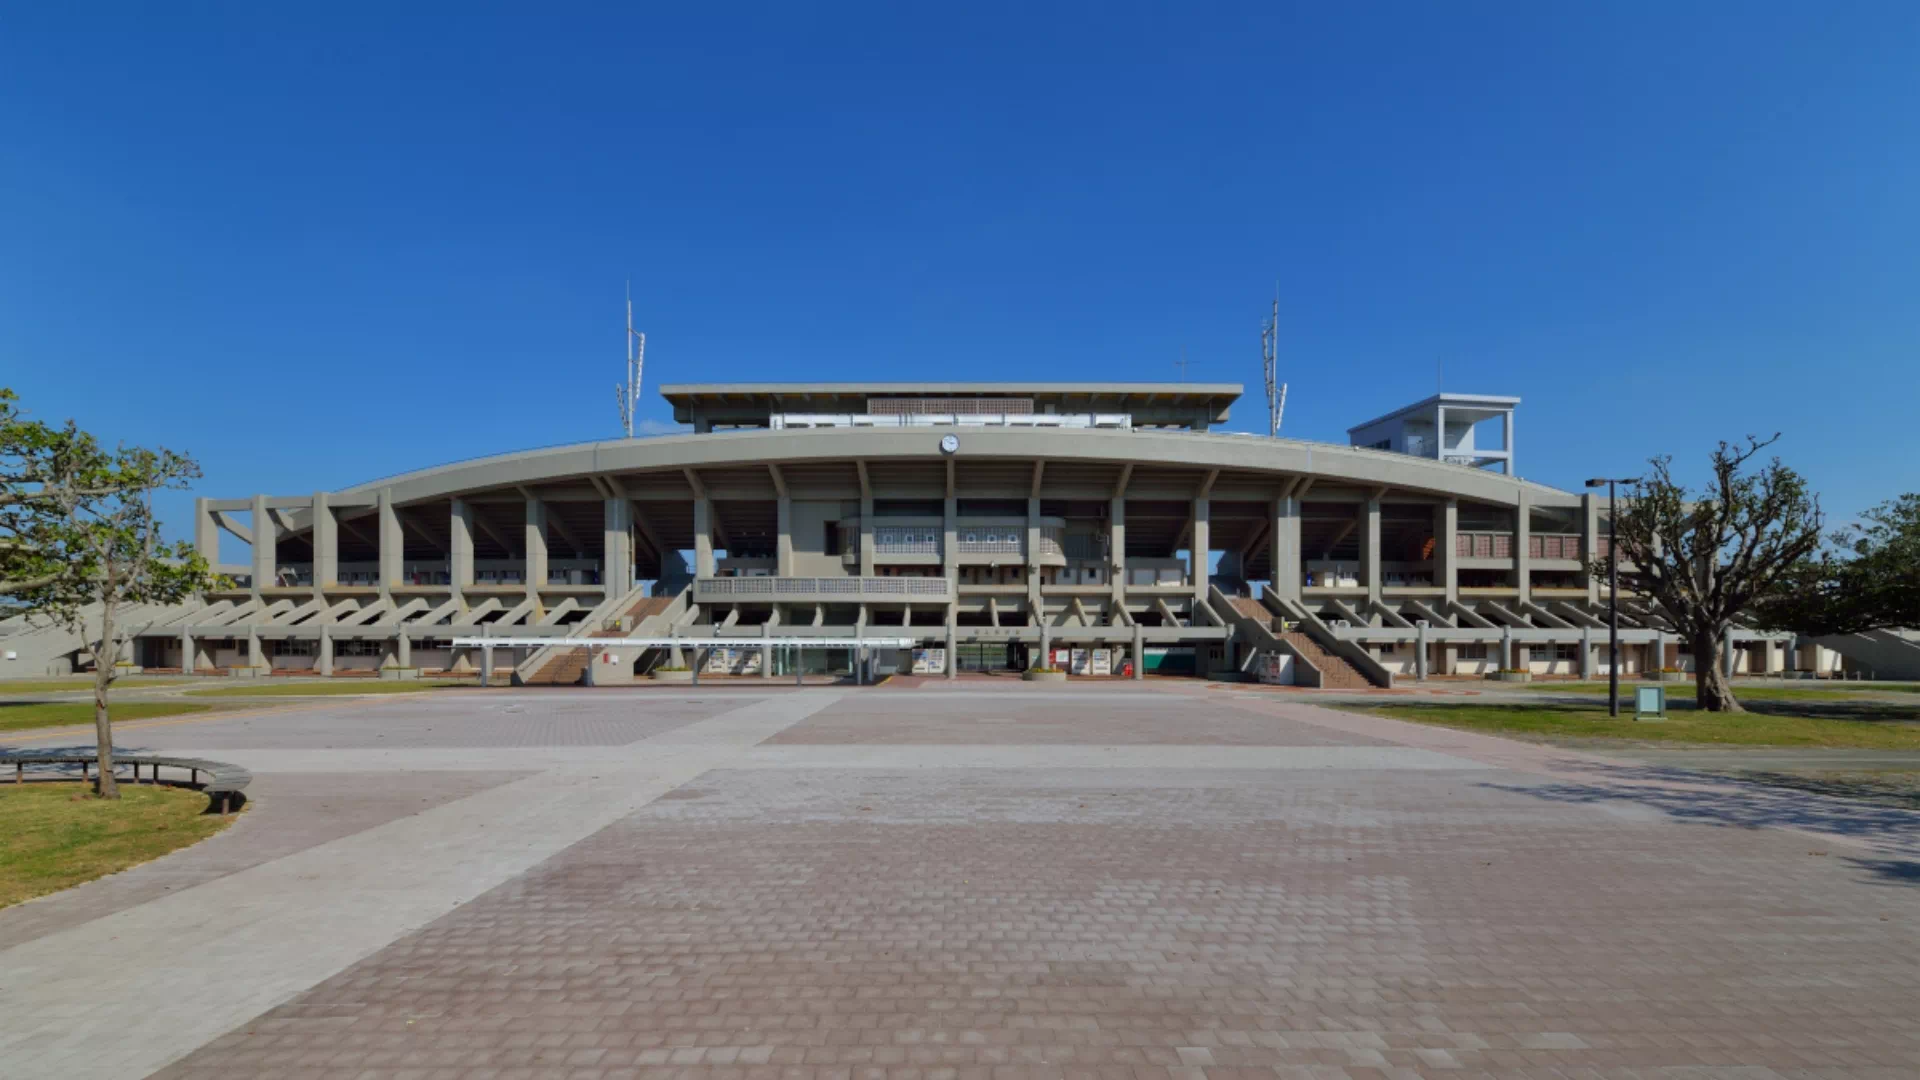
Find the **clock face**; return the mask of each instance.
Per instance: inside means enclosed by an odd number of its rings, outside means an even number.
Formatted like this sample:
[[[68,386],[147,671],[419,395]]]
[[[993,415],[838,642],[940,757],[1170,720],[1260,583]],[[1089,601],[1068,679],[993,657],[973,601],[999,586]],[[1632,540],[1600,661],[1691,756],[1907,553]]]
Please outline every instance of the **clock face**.
[[[943,453],[950,454],[956,453],[959,447],[959,441],[955,435],[951,434],[947,434],[942,437],[940,441],[940,448]]]

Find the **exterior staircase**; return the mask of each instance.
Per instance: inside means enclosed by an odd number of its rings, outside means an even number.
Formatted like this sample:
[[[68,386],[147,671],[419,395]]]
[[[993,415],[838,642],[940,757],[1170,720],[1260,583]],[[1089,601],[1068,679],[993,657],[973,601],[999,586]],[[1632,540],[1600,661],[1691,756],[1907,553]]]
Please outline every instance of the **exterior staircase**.
[[[1307,659],[1319,671],[1322,689],[1365,690],[1373,689],[1376,685],[1348,660],[1325,649],[1302,631],[1289,631],[1278,636],[1293,647],[1296,652]]]
[[[569,637],[606,636],[605,624],[610,620],[624,617],[631,628],[624,636],[641,636],[655,632],[658,627],[649,625],[685,609],[690,590],[684,587],[678,594],[667,596],[643,596],[637,589],[614,602],[604,604],[579,623]],[[514,679],[518,685],[576,685],[582,682],[591,658],[591,650],[579,647],[567,647],[564,639],[539,649],[515,670]]]

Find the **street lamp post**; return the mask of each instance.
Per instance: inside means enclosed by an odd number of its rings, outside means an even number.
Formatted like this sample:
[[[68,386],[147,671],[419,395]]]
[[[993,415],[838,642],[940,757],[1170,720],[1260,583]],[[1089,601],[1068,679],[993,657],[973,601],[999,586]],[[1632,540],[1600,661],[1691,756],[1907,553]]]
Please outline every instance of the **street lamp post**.
[[[1617,544],[1615,538],[1616,499],[1615,484],[1637,484],[1637,478],[1596,478],[1587,480],[1585,486],[1589,488],[1607,487],[1609,500],[1608,509],[1609,521],[1608,544],[1609,613],[1609,714],[1612,719],[1619,716],[1619,649]]]

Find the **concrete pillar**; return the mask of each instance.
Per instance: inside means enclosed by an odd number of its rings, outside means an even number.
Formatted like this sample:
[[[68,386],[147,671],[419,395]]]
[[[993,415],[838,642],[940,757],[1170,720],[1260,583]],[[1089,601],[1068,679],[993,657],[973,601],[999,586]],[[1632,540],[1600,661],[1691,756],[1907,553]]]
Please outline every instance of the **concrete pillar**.
[[[1503,670],[1518,668],[1515,660],[1511,626],[1502,625],[1501,630],[1500,657],[1498,667]]]
[[[1115,612],[1124,610],[1126,581],[1126,500],[1123,495],[1111,498],[1109,507],[1108,566],[1111,610]]]
[[[184,629],[180,633],[181,668],[183,673],[192,674],[196,669],[194,651],[195,646],[193,638],[190,632]]]
[[[1027,501],[1027,522],[1025,547],[1026,579],[1029,608],[1044,626],[1046,616],[1040,587],[1041,577],[1039,562],[1041,526],[1040,521],[1040,499],[1030,497]]]
[[[1515,575],[1520,601],[1531,601],[1531,507],[1529,494],[1522,487],[1515,511]]]
[[[1458,501],[1454,498],[1447,498],[1439,508],[1439,520],[1436,532],[1436,584],[1444,587],[1448,601],[1458,601],[1457,547],[1458,541]]]
[[[1592,679],[1595,674],[1593,628],[1585,627],[1582,631],[1580,667],[1579,674],[1583,680]]]
[[[1051,642],[1050,629],[1043,620],[1040,626],[1039,653],[1038,663],[1033,666],[1049,666],[1051,662]]]
[[[258,597],[263,589],[277,584],[275,578],[277,563],[277,527],[267,508],[265,495],[257,494],[252,497],[251,526],[253,539],[251,555],[252,573],[252,593]]]
[[[329,627],[323,624],[319,628],[319,634],[316,650],[315,669],[320,676],[331,676],[334,672],[334,644]]]
[[[1732,637],[1729,633],[1722,637],[1721,659],[1723,675],[1730,681],[1735,673],[1735,649]]]
[[[1458,644],[1449,640],[1440,646],[1440,665],[1442,674],[1451,675],[1458,675]]]
[[[860,575],[864,577],[873,576],[875,572],[874,500],[871,494],[864,494],[860,501],[860,522],[858,563]]]
[[[761,652],[761,676],[763,680],[771,680],[774,676],[774,666],[772,634],[772,625],[763,623],[762,630],[763,645]]]
[[[1600,528],[1599,515],[1600,503],[1594,492],[1588,491],[1581,495],[1582,535],[1582,559],[1581,582],[1586,590],[1588,605],[1597,605],[1599,601],[1599,584],[1602,576],[1592,572],[1591,567],[1600,556],[1599,551]]]
[[[1210,576],[1210,499],[1200,496],[1192,501],[1193,528],[1190,548],[1193,594],[1197,600],[1205,600],[1209,592]]]
[[[1274,500],[1272,529],[1270,535],[1270,560],[1272,564],[1272,588],[1281,599],[1298,601],[1302,596],[1301,530],[1300,500],[1292,496]]]
[[[1376,494],[1368,498],[1361,511],[1364,516],[1361,555],[1364,582],[1370,607],[1379,604],[1382,598],[1381,521],[1381,498]],[[1371,617],[1371,611],[1362,613]]]
[[[1133,638],[1132,642],[1133,660],[1133,679],[1138,680],[1144,679],[1145,663],[1144,630],[1140,623],[1135,622],[1133,626]]]
[[[549,556],[546,532],[547,508],[543,501],[529,497],[525,504],[525,522],[523,531],[524,561],[524,575],[528,596],[538,605],[539,590],[546,585],[549,574]]]
[[[217,567],[220,561],[219,554],[219,528],[210,509],[210,500],[206,498],[196,498],[194,504],[194,527],[195,549],[210,566]]]
[[[410,636],[403,631],[396,636],[396,650],[397,666],[404,669],[412,667],[411,646]]]
[[[265,652],[262,641],[256,629],[249,626],[246,637],[247,666],[257,669],[266,666]]]
[[[776,498],[777,516],[776,553],[776,575],[782,577],[793,577],[792,508],[792,499],[783,495]]]
[[[713,578],[715,572],[715,560],[712,539],[712,512],[710,500],[704,497],[696,497],[693,504],[693,523],[695,558],[695,575],[697,579]]]
[[[621,596],[632,588],[634,568],[632,529],[632,503],[624,497],[604,499],[602,575],[603,591],[609,598]]]
[[[378,579],[382,597],[390,597],[392,588],[403,583],[404,557],[404,537],[390,488],[381,488],[377,495]]]
[[[311,534],[313,554],[313,585],[316,598],[322,598],[324,589],[338,585],[338,521],[331,507],[328,492],[316,492],[313,497]]]
[[[471,504],[459,498],[451,500],[450,525],[450,581],[452,590],[465,607],[464,592],[474,584],[474,565],[473,510]]]
[[[957,659],[957,632],[953,614],[950,606],[945,636],[946,644],[946,659],[944,671],[944,678],[950,681],[956,679]]]
[[[1503,473],[1507,475],[1515,475],[1514,438],[1513,412],[1509,410],[1503,416],[1503,447],[1507,453],[1507,457],[1502,466]]]
[[[1652,660],[1643,673],[1663,671],[1666,666],[1666,635],[1664,631],[1656,631],[1654,641]],[[1697,657],[1696,663],[1700,661]],[[1711,662],[1710,658],[1707,662]]]
[[[1425,681],[1429,678],[1429,651],[1428,632],[1429,626],[1427,620],[1418,620],[1416,624],[1416,680]]]

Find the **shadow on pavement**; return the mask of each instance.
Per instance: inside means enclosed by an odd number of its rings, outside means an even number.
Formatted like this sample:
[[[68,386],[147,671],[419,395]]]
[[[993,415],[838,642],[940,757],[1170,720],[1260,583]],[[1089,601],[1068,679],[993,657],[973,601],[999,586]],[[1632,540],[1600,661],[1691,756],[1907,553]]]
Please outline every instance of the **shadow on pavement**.
[[[1771,786],[1748,778],[1656,765],[1616,766],[1585,762],[1557,762],[1555,767],[1580,769],[1591,779],[1528,784],[1483,782],[1477,786],[1570,805],[1594,805],[1618,801],[1658,811],[1670,820],[1742,829],[1791,828],[1817,834],[1869,842],[1884,849],[1885,858],[1848,859],[1884,882],[1920,885],[1920,812],[1905,808],[1843,799],[1798,788]]]

